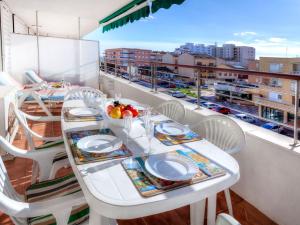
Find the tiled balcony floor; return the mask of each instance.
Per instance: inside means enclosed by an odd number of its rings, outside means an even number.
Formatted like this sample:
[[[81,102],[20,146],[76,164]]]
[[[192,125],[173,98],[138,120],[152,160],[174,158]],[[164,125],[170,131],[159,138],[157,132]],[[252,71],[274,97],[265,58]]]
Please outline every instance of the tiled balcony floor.
[[[135,220],[126,220],[118,221],[119,225],[189,225],[189,207],[187,206],[182,208],[167,212],[143,218],[133,219]],[[231,192],[234,214],[235,218],[243,225],[276,225],[276,224],[253,206],[233,192]],[[16,158],[12,160],[5,162],[12,184],[18,192],[22,194],[30,183],[31,175],[31,161],[26,159]],[[50,136],[56,136],[60,135],[60,123],[58,122],[44,124],[42,123],[29,124],[33,129],[40,134]],[[217,200],[217,213],[228,212],[227,210],[224,193],[219,193]],[[24,134],[23,134],[21,129],[17,138],[14,142],[15,145],[26,150],[27,145]],[[9,225],[13,224],[8,216],[0,212],[0,225]],[[62,169],[57,176],[61,176],[70,172],[71,172],[71,169]]]

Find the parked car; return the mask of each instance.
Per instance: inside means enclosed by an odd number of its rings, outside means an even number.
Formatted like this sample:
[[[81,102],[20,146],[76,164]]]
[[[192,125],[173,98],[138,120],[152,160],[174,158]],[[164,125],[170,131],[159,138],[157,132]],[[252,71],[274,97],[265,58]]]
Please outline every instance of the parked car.
[[[190,98],[185,101],[195,104],[197,104],[197,99],[193,98],[195,99]],[[200,105],[203,106],[203,104],[207,101],[200,100]]]
[[[203,89],[208,89],[208,85],[205,84],[200,86],[202,90]]]
[[[213,109],[213,108],[217,107],[217,105],[213,103],[209,102],[205,102],[204,101],[203,106],[209,109]]]
[[[284,129],[283,127],[277,124],[272,123],[268,122],[270,123],[266,123],[261,126],[262,127],[266,129],[271,130],[275,132],[282,133]]]
[[[185,98],[186,96],[187,95],[179,91],[172,91],[171,95],[173,96],[171,97],[181,98]]]
[[[212,108],[212,110],[220,113],[225,114],[227,115],[231,112],[229,108],[224,107],[220,106],[219,106]]]
[[[189,86],[181,81],[175,81],[176,87],[179,88],[188,88]]]
[[[239,119],[252,124],[255,124],[256,121],[255,118],[252,117],[248,115],[240,113],[241,114],[236,114],[233,116]]]

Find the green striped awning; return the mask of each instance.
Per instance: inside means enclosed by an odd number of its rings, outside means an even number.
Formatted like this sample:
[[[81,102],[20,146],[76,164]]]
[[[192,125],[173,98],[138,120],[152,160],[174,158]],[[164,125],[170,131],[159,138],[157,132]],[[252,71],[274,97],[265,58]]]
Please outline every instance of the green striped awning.
[[[133,1],[123,7],[115,12],[106,17],[100,21],[99,20],[99,24],[105,24],[103,28],[103,32],[105,32],[122,26],[130,22],[131,23],[142,18],[148,17],[150,14],[150,9],[149,5],[144,3],[147,3],[147,0],[133,0]],[[151,12],[153,13],[157,12],[160,8],[168,9],[174,4],[181,5],[185,0],[152,0]],[[118,17],[137,6],[141,6],[142,3],[146,6],[141,7],[137,10],[116,20],[113,19],[117,18]],[[115,21],[110,22],[108,22],[112,20],[113,20]]]

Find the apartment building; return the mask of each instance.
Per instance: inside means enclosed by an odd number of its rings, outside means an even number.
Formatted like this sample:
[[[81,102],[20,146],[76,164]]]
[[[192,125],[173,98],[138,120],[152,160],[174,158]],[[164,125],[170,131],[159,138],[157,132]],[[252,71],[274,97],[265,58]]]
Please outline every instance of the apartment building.
[[[208,55],[206,54],[185,53],[178,56],[178,64],[185,65],[195,65],[210,66],[215,67],[216,65],[216,58]],[[178,69],[178,73],[179,75],[190,79],[193,80],[197,77],[198,71],[195,69],[179,67]],[[214,73],[210,71],[209,71],[202,73],[203,78],[204,77],[215,77]]]
[[[149,65],[148,61],[149,62],[155,58],[155,60],[158,54],[153,53],[151,50],[143,49],[123,48],[116,48],[114,49],[106,49],[105,51],[105,55],[108,61],[110,61],[113,63],[117,62],[116,63],[120,66],[126,67],[128,66],[128,62],[129,60],[133,60],[140,61],[135,64],[137,66],[145,66]]]
[[[265,118],[279,122],[286,123],[292,123],[294,119],[294,115],[295,93],[294,95],[295,87],[295,81],[284,79],[268,77],[263,77],[251,76],[247,79],[251,83],[255,83],[259,85],[259,87],[253,95],[254,99],[256,103],[259,107],[259,113],[261,117]],[[251,66],[254,71],[258,66],[258,71],[265,72],[280,73],[297,75],[300,74],[300,58],[287,58],[265,57],[260,57],[259,62],[255,61],[251,61]]]
[[[247,79],[249,77],[246,75],[244,75],[240,73],[237,71],[235,72],[220,71],[216,72],[216,77],[218,80],[222,80],[230,82],[243,79]],[[217,64],[217,68],[228,69],[241,70],[245,70],[245,68],[240,66],[231,65],[225,64]]]
[[[162,61],[163,63],[174,64],[178,64],[178,57],[179,55],[175,53],[171,52],[169,53],[167,53],[162,56]],[[175,73],[179,72],[178,71],[178,67],[176,66],[167,66],[167,68],[171,70]]]
[[[239,64],[240,66],[247,67],[249,62],[250,61],[255,59],[255,48],[247,46],[237,46],[233,44],[223,44],[223,46],[219,47],[218,48],[217,44],[213,45],[209,45],[207,46],[203,44],[186,43],[185,45],[181,45],[178,49],[177,47],[174,52],[177,54],[189,53],[196,54],[206,54],[210,56],[215,57],[221,58],[226,60],[229,62],[235,62],[235,64]],[[233,63],[228,63],[231,64]]]

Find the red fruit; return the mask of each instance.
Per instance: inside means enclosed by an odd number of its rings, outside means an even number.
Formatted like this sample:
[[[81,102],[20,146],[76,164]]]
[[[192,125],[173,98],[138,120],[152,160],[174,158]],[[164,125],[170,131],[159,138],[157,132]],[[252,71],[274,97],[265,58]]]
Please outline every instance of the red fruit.
[[[125,109],[126,108],[125,105],[122,104],[119,106],[121,111],[122,113]]]
[[[131,110],[133,108],[130,104],[126,106],[125,109],[127,110]]]
[[[133,113],[129,110],[124,110],[122,113],[122,118],[124,118],[124,116],[132,116],[133,118]]]
[[[110,113],[114,108],[114,106],[113,105],[109,105],[108,107],[107,105],[107,113],[110,114]]]
[[[137,117],[139,114],[138,110],[133,107],[130,109],[130,110],[133,116],[133,117]]]

